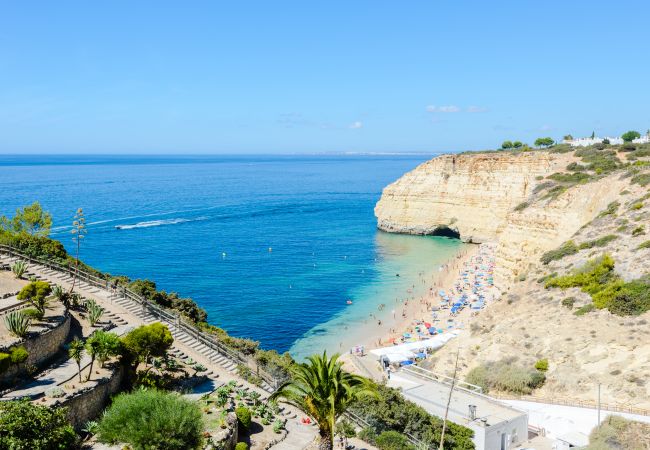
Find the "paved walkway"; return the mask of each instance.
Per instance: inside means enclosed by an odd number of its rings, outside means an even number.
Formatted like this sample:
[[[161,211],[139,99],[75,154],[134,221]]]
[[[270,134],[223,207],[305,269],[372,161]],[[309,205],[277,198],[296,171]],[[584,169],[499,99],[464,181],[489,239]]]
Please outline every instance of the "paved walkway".
[[[576,432],[588,436],[591,431],[597,424],[598,413],[596,409],[566,406],[523,401],[517,400],[499,400],[505,403],[527,412],[529,416],[529,424],[546,430],[547,436],[557,438],[562,436],[570,432]],[[617,415],[628,419],[646,423],[650,423],[650,416],[646,416],[626,413],[612,412],[601,410],[601,421],[605,419],[608,415]]]
[[[263,389],[243,381],[237,374],[236,364],[217,352],[198,341],[194,336],[190,335],[172,323],[163,322],[171,331],[174,338],[174,342],[171,353],[178,357],[189,357],[208,368],[208,377],[214,381],[214,385],[224,384],[231,380],[235,380],[240,385],[260,393],[263,399],[268,397],[270,389],[268,385]],[[74,289],[84,297],[93,299],[106,310],[105,316],[119,318],[116,322],[134,327],[159,321],[155,317],[133,301],[114,295],[108,290],[77,280]],[[284,414],[287,421],[288,437],[272,449],[302,450],[310,444],[316,435],[315,427],[306,427],[301,424],[299,418],[301,413],[291,406],[284,405]],[[53,283],[69,289],[72,283],[71,275],[31,263],[28,268],[28,274],[32,274]],[[62,369],[59,374],[54,376],[44,375],[41,385],[47,386],[43,391],[57,385],[56,381],[69,374],[71,369]],[[0,263],[12,264],[16,258],[11,258],[4,254],[0,254]],[[76,363],[73,362],[75,370],[73,376],[76,372]],[[291,442],[290,447],[283,446]],[[204,389],[210,388],[205,384]],[[33,387],[36,391],[41,388]]]
[[[49,390],[63,385],[73,379],[78,381],[78,367],[76,363],[73,359],[67,359],[66,361],[48,371],[31,382],[12,391],[3,396],[1,400],[10,400],[28,397],[32,399],[36,399],[41,397]],[[91,357],[85,352],[80,362],[82,371],[90,365]],[[131,326],[121,326],[110,331],[119,335],[118,336],[122,335],[132,328]]]

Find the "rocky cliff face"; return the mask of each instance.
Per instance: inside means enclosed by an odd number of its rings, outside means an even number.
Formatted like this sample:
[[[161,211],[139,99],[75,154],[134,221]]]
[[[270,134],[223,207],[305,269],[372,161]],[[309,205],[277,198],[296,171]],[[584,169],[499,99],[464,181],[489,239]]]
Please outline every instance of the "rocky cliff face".
[[[498,153],[487,154],[443,155],[421,165],[384,189],[382,196],[375,208],[379,228],[386,231],[415,234],[434,234],[448,228],[459,233],[461,239],[468,242],[494,241],[505,226],[508,213],[530,195],[541,178],[554,172],[559,167],[566,165],[566,157],[544,153],[524,153],[520,154]]]

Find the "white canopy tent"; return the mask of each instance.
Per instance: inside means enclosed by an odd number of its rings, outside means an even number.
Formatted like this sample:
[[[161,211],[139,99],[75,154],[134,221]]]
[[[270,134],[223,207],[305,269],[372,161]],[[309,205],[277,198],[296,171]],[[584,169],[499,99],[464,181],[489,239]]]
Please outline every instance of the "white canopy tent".
[[[448,341],[457,336],[457,331],[453,332],[447,333],[437,335],[429,339],[397,345],[370,350],[370,353],[377,356],[380,360],[384,357],[388,359],[391,363],[396,362],[402,362],[414,358],[417,351],[421,349],[434,349],[442,347]]]

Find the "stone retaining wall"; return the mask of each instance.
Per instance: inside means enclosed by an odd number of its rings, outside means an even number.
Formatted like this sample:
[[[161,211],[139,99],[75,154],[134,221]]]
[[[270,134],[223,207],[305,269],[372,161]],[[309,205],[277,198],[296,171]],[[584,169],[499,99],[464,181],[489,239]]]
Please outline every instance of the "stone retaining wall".
[[[28,351],[29,355],[26,361],[19,366],[11,365],[5,372],[0,375],[0,384],[9,382],[18,374],[25,371],[27,367],[32,366],[40,367],[57,354],[66,341],[70,330],[71,320],[70,314],[66,311],[62,317],[61,321],[50,328],[44,329],[35,336],[31,336],[25,340],[0,349],[0,352],[10,353],[11,348],[22,346]]]
[[[59,402],[54,403],[55,406],[66,407],[68,411],[67,415],[68,419],[76,429],[82,428],[87,421],[97,418],[105,408],[110,399],[110,397],[120,391],[124,375],[124,371],[121,366],[115,368],[109,377],[97,380],[96,384],[74,394],[70,397],[66,398]]]

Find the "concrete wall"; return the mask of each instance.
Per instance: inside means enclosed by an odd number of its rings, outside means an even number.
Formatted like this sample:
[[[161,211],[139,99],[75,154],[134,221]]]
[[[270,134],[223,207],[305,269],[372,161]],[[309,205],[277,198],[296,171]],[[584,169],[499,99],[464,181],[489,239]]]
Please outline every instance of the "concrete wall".
[[[55,402],[52,406],[68,407],[68,418],[72,424],[77,429],[82,428],[85,423],[98,417],[102,412],[108,403],[111,396],[120,391],[124,373],[121,367],[117,367],[112,373],[110,377],[98,380],[96,384],[85,389],[59,402]]]
[[[12,365],[9,369],[0,376],[0,383],[6,383],[11,381],[20,372],[24,372],[28,366],[41,366],[45,363],[57,353],[66,341],[70,330],[71,318],[70,314],[66,311],[59,322],[51,328],[42,330],[39,334],[21,342],[16,343],[4,348],[0,348],[0,352],[4,352],[9,353],[11,348],[23,345],[29,353],[27,360],[20,367]]]
[[[518,444],[527,440],[528,434],[528,417],[524,414],[513,419],[495,424],[487,427],[479,426],[470,426],[475,433],[474,440],[476,450],[502,450],[502,435],[505,435],[505,450],[513,448]]]

